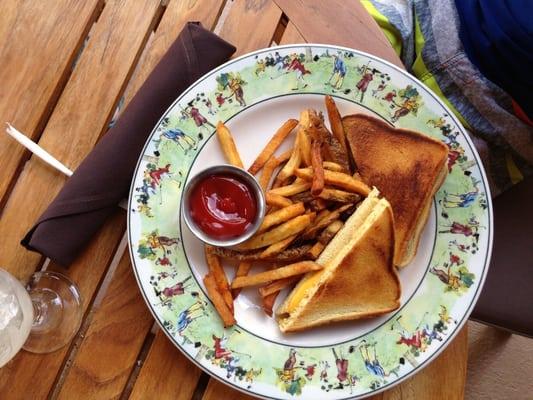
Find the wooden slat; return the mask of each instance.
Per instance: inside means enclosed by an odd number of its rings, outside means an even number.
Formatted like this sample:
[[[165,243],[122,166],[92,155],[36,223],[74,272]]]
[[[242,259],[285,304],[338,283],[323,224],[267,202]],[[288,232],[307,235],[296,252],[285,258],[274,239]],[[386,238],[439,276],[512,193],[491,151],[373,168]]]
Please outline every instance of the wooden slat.
[[[283,11],[303,36],[309,42],[341,45],[364,51],[385,59],[401,67],[401,62],[385,36],[370,15],[358,1],[332,0],[325,1],[321,0],[273,0]]]
[[[189,399],[200,375],[200,370],[184,357],[170,342],[163,333],[159,332],[151,347],[150,351],[132,391],[131,398],[136,399],[144,399],[156,391],[160,399]],[[281,16],[281,12],[275,10],[270,2],[265,3],[257,10],[249,10],[245,12],[244,1],[232,5],[230,12],[222,28],[220,35],[237,47],[237,51],[242,53],[244,48],[252,43],[257,47],[267,47],[270,43],[273,34]],[[253,26],[262,18],[269,18],[261,23],[265,28],[252,30],[249,35],[237,35],[233,30],[228,28],[226,24],[234,24],[234,20],[239,20],[240,26]],[[172,40],[156,40],[161,28],[165,29],[166,24],[176,24],[165,14],[151,44],[155,46],[168,46]],[[165,51],[146,49],[159,56],[147,56],[146,59],[158,59]],[[187,385],[173,384],[173,381],[179,382],[187,382]],[[168,374],[172,374],[173,378],[168,380]],[[158,379],[161,376],[166,376],[165,380]],[[261,10],[266,13],[262,17]],[[185,391],[185,387],[191,392]]]
[[[237,51],[234,56],[241,55],[262,48],[270,46],[275,32],[282,15],[281,9],[271,0],[256,1],[254,0],[241,0],[235,2],[231,8],[229,13],[220,32],[220,36],[237,47]]]
[[[115,272],[100,306],[94,313],[92,320],[57,398],[66,400],[75,398],[82,394],[84,399],[108,399],[120,397],[143,343],[145,337],[153,323],[153,319],[139,292],[130,262],[129,253],[125,251]]]
[[[189,399],[201,374],[200,370],[191,364],[168,340],[165,335],[160,332],[151,345],[148,356],[133,386],[131,397],[144,399],[153,394],[153,387],[157,386],[158,398]],[[213,28],[224,4],[225,0],[210,0],[202,2],[191,3],[175,0],[171,0],[156,30],[149,40],[125,93],[125,104],[130,100],[160,59],[175,40],[187,21],[200,21],[205,28]],[[135,291],[140,298],[142,296],[136,286]],[[161,380],[160,376],[166,376],[165,380]]]
[[[211,378],[208,385],[203,397],[202,396],[202,400],[218,400],[222,399],[243,400],[253,400],[254,398],[228,386],[213,378]]]
[[[4,133],[5,122],[10,122],[20,130],[32,137],[36,137],[42,129],[49,114],[49,110],[55,102],[70,72],[72,61],[103,3],[103,0],[92,0],[80,1],[74,0],[34,1],[13,0],[2,2],[0,16],[0,106],[0,158],[2,165],[0,172],[0,209],[11,181],[15,179],[18,167],[25,153],[23,148]]]
[[[323,35],[323,30],[328,29],[334,36],[330,43],[354,47],[380,56],[402,67],[401,63],[386,39],[373,21],[368,22],[368,15],[358,2],[346,4],[347,8],[353,6],[358,16],[350,22],[359,21],[356,32],[345,42],[338,30],[332,29],[331,25],[341,24],[344,28],[348,27],[347,22],[335,22],[336,16],[345,11],[344,3],[339,1],[341,8],[327,2],[300,0],[294,2],[282,0],[275,0],[280,7],[289,17],[295,15],[304,28],[300,30],[291,18],[288,23],[280,44],[311,42],[328,43],[327,35]],[[430,393],[426,398],[439,399],[462,399],[464,395],[464,390],[466,375],[467,333],[465,327],[444,352],[431,364],[420,373],[394,388],[371,398],[377,400],[412,400],[420,398],[422,393]],[[222,398],[228,398],[240,400],[247,400],[252,398],[211,378],[202,400],[214,400]],[[296,9],[303,5],[294,3],[304,3],[314,9],[304,8]],[[328,24],[323,24],[322,18],[328,19]],[[333,7],[327,13],[323,8]],[[382,45],[376,45],[376,36]],[[322,14],[314,18],[315,13]]]
[[[4,399],[44,399],[50,391],[65,357],[69,350],[68,345],[55,352],[47,354],[35,354],[22,351],[6,366],[0,369],[0,393],[5,394]],[[69,276],[77,284],[82,296],[83,313],[85,313],[108,265],[116,248],[117,236],[121,235],[125,227],[124,213],[120,213],[111,218],[107,225],[97,233],[97,239],[90,244],[85,251],[71,267],[68,271],[61,271]],[[58,269],[53,266],[49,269]]]
[[[256,7],[254,2],[248,0],[240,2],[234,4],[221,30],[221,36],[232,43],[237,47],[238,55],[261,48],[269,46],[280,19],[281,17],[281,11],[270,1],[266,1],[259,3]],[[228,399],[239,400],[247,400],[252,398],[226,385],[221,383],[215,379],[211,378],[202,400],[209,400]],[[242,34],[249,31],[249,35]],[[268,15],[269,20],[266,19]],[[242,28],[245,26],[249,28]]]
[[[464,399],[464,392],[466,376],[468,344],[467,329],[466,324],[456,337],[437,359],[413,377],[395,387],[380,394],[370,397],[369,400],[416,400],[421,398],[449,400],[460,400]]]
[[[190,21],[199,21],[207,29],[212,30],[226,0],[207,0],[192,2],[175,0],[171,0],[168,5],[157,29],[150,38],[143,52],[132,77],[125,91],[125,99],[127,103],[139,89],[142,84],[176,38],[186,23]]]
[[[305,43],[306,41],[304,38],[293,23],[289,21],[285,30],[282,36],[281,40],[279,44],[282,45],[286,44]]]
[[[194,392],[196,385],[201,374],[201,370],[192,364],[170,341],[160,329],[157,333],[131,394],[130,400],[141,400],[153,398],[157,394],[157,400],[189,400]]]
[[[104,129],[134,62],[145,39],[159,5],[157,0],[109,0],[92,33],[89,41],[55,109],[39,142],[42,147],[49,150],[60,160],[72,169],[76,168],[92,148]],[[34,270],[40,258],[38,254],[26,251],[18,242],[61,188],[66,179],[34,156],[26,165],[7,203],[0,222],[0,235],[2,239],[2,250],[0,254],[0,265],[21,279],[27,279]]]
[[[106,7],[94,29],[87,47],[53,114],[41,140],[47,142],[52,148],[61,150],[60,158],[72,166],[78,164],[90,149],[104,128],[125,80],[151,26],[159,6],[158,2],[151,0],[140,0],[117,1],[107,1]],[[24,279],[33,271],[39,258],[15,245],[27,227],[16,227],[17,223],[30,225],[61,186],[63,178],[35,160],[31,158],[12,195],[0,222],[0,233],[8,245],[3,248],[0,257],[4,266],[14,274]],[[0,371],[0,393],[7,393],[6,398],[45,398],[50,391],[69,348],[68,346],[46,356],[22,352],[5,368]],[[85,312],[98,287],[125,229],[124,212],[119,212],[105,225],[85,251],[66,272],[78,285],[83,298],[83,307]],[[16,214],[25,209],[23,222],[17,221]],[[77,152],[63,142],[77,142]],[[65,140],[65,132],[71,135],[71,140]],[[50,269],[62,269],[52,263]],[[73,114],[82,118],[72,118]]]

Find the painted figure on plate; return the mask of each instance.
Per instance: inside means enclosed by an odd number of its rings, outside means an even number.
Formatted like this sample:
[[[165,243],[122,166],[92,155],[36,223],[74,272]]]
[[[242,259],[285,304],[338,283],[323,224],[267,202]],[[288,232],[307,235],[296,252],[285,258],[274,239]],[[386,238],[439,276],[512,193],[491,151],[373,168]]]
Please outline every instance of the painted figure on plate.
[[[342,52],[337,52],[333,57],[333,69],[332,74],[327,83],[335,89],[338,90],[342,87],[343,82],[347,72],[347,69]]]
[[[240,106],[245,107],[246,103],[244,99],[244,93],[243,86],[247,83],[241,78],[240,74],[231,72],[226,72],[228,73],[223,73],[216,78],[218,85],[218,89],[220,93],[228,89],[229,95],[224,98],[231,101],[231,97],[235,97],[235,99],[239,104]]]
[[[164,139],[169,140],[175,143],[183,150],[186,155],[189,150],[197,150],[197,144],[195,140],[189,135],[184,132],[178,128],[173,128],[164,131],[160,136],[160,141]]]
[[[462,259],[450,252],[450,257],[448,262],[443,263],[443,267],[435,266],[428,271],[438,277],[440,281],[447,285],[447,289],[446,290],[459,292],[461,290],[468,289],[473,284],[475,276],[473,273],[469,272]]]
[[[421,105],[421,97],[419,94],[417,89],[411,85],[407,85],[405,88],[398,91],[399,102],[393,100],[392,102],[396,109],[393,114],[391,120],[392,122],[396,122],[402,117],[406,116],[411,113],[416,116]]]
[[[361,77],[356,85],[355,96],[357,97],[358,94],[360,94],[359,102],[363,103],[364,96],[368,88],[370,83],[374,78],[374,71],[367,65],[362,66],[361,73]]]
[[[178,314],[176,326],[177,331],[178,335],[183,337],[186,330],[190,325],[195,320],[208,315],[206,309],[208,303],[203,300],[198,298],[196,301],[187,308]]]
[[[459,193],[451,194],[444,191],[444,198],[442,203],[445,208],[463,208],[470,207],[474,203],[478,196],[480,192],[479,185],[482,182],[471,176],[473,188],[467,192],[463,193]]]
[[[305,82],[304,75],[312,73],[308,70],[303,63],[302,57],[296,54],[292,54],[290,59],[290,63],[287,68],[288,72],[294,71],[296,75],[296,85],[291,90],[296,90],[305,88],[309,85]]]
[[[296,366],[297,360],[297,354],[296,350],[291,348],[287,359],[284,364],[283,369],[275,368],[276,374],[278,379],[277,382],[279,388],[292,395],[299,395],[302,393],[302,389],[305,385],[306,381],[306,378],[300,374],[298,370],[301,367]]]
[[[377,356],[376,346],[376,342],[371,343],[367,343],[367,340],[362,340],[358,348],[365,365],[366,370],[371,374],[383,380],[384,378],[388,377],[391,373],[397,375],[396,369],[386,372],[379,360]]]

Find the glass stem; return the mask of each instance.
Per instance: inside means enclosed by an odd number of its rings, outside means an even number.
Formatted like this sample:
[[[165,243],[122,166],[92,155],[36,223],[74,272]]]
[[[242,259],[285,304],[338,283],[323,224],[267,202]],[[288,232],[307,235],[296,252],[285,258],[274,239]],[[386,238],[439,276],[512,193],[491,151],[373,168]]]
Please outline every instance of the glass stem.
[[[41,325],[43,321],[43,315],[42,302],[37,299],[32,299],[33,312],[34,316],[32,325],[35,326]]]

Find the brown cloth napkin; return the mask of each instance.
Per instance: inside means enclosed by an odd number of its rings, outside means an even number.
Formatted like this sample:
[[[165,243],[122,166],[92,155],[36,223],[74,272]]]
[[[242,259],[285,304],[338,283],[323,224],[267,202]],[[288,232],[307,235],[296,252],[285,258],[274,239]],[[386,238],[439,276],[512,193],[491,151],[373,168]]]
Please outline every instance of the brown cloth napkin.
[[[198,23],[188,23],[111,129],[104,136],[77,169],[54,200],[21,242],[26,248],[39,252],[63,266],[69,266],[75,258],[105,221],[117,208],[119,201],[127,196],[136,164],[147,138],[164,112],[179,95],[196,80],[215,67],[228,60],[235,51],[235,47],[205,29]]]

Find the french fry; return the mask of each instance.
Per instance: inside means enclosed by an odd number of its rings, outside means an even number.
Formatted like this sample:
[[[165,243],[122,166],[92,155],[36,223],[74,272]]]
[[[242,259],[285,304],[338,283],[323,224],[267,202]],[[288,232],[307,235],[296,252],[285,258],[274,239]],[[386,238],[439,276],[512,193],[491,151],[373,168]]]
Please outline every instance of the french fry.
[[[320,234],[318,237],[318,241],[324,245],[326,245],[331,241],[338,231],[342,228],[344,224],[341,220],[337,219],[329,224]]]
[[[273,154],[265,164],[262,174],[259,180],[260,185],[263,189],[264,192],[268,189],[268,185],[276,168],[288,160],[291,156],[293,152],[293,149],[289,149],[283,153],[278,157]],[[277,181],[277,175],[276,178]]]
[[[328,135],[324,143],[324,152],[327,156],[326,160],[334,162],[342,166],[343,172],[350,173],[350,162],[347,153],[344,151],[336,137],[332,135]]]
[[[290,265],[252,275],[235,278],[232,283],[232,288],[236,288],[261,285],[269,282],[285,278],[292,276],[299,275],[312,271],[322,270],[323,266],[311,261],[302,261]]]
[[[266,162],[259,180],[259,183],[263,190],[263,192],[266,192],[268,188],[272,175],[276,167],[278,167],[280,163],[279,159],[276,156],[272,155],[267,162]]]
[[[289,206],[293,204],[291,200],[285,197],[278,194],[272,193],[270,191],[265,193],[265,200],[267,205],[277,207],[285,207]]]
[[[303,128],[301,128],[298,132],[300,142],[299,145],[300,145],[301,159],[304,165],[307,166],[311,166],[311,141],[309,137]]]
[[[239,250],[251,250],[268,246],[272,244],[280,241],[288,237],[299,233],[305,230],[311,223],[315,216],[314,212],[309,214],[300,215],[275,227],[269,231],[254,236],[245,242],[235,247]]]
[[[270,140],[248,170],[254,176],[264,165],[267,161],[274,153],[279,147],[284,140],[295,127],[298,123],[298,121],[294,119],[290,119],[282,125]]]
[[[300,276],[293,276],[291,277],[285,278],[277,280],[271,283],[259,288],[259,292],[262,297],[265,297],[273,293],[278,292],[296,282],[300,280]]]
[[[276,175],[275,173],[275,175],[273,183],[271,187],[271,189],[274,189],[279,187],[284,186],[284,181],[283,181],[280,179],[278,179],[278,176],[281,169],[280,169]]]
[[[345,133],[343,127],[340,114],[334,100],[330,95],[325,95],[325,103],[331,130],[333,134],[339,142],[343,150],[346,154],[348,153],[347,149]]]
[[[226,303],[228,308],[233,312],[233,298],[231,294],[227,277],[218,257],[214,252],[214,247],[207,245],[204,248],[206,260],[208,265],[209,273],[214,279],[217,285],[218,290],[220,294]]]
[[[302,184],[306,182],[306,181],[293,175],[293,176],[289,177],[285,179],[281,179],[277,176],[271,189],[275,189],[283,186],[294,185]]]
[[[326,216],[305,230],[303,234],[301,235],[302,239],[312,239],[316,237],[320,231],[327,227],[330,223],[339,218],[342,213],[352,207],[353,207],[353,204],[347,204],[338,208],[331,212]]]
[[[311,183],[304,181],[299,182],[288,185],[275,188],[268,191],[267,193],[275,194],[287,197],[300,193],[307,190],[311,187]]]
[[[338,172],[343,172],[343,168],[340,164],[330,161],[324,161],[323,163],[323,167],[328,170]]]
[[[285,250],[297,237],[297,235],[292,235],[287,238],[280,241],[276,243],[274,243],[269,246],[260,254],[260,258],[263,259],[267,259],[271,258]]]
[[[313,260],[316,260],[324,249],[325,247],[325,245],[318,241],[317,241],[310,249],[307,254],[308,257]]]
[[[274,180],[273,184],[271,189],[275,189],[280,187],[288,185],[289,183],[290,178],[288,179],[281,179],[279,175],[279,173]]]
[[[217,137],[219,141],[222,151],[226,159],[230,164],[238,167],[243,168],[243,164],[239,154],[232,136],[229,130],[222,121],[219,121],[216,128]]]
[[[337,138],[329,132],[325,125],[321,114],[317,114],[315,110],[308,110],[307,114],[308,116],[308,123],[305,128],[306,132],[314,142],[316,139],[321,145],[321,153],[324,160],[333,161],[341,165],[344,172],[350,172],[350,165],[348,155],[346,149],[341,146],[341,144]]]
[[[363,182],[355,179],[351,176],[344,173],[331,171],[327,170],[323,170],[325,182],[334,186],[340,187],[354,193],[357,193],[366,196],[370,193],[370,188]],[[295,173],[297,176],[308,181],[312,181],[316,175],[313,169],[308,167],[309,168],[301,168],[296,170]]]
[[[262,249],[253,251],[242,252],[232,249],[216,247],[214,251],[219,257],[226,259],[240,261],[254,261],[283,262],[295,262],[303,259],[311,246],[309,243],[295,247],[289,248],[277,254],[273,254],[272,256],[262,259],[261,256],[264,252]]]
[[[282,153],[278,156],[277,157],[280,163],[280,164],[284,162],[288,161],[292,154],[293,150],[293,148],[291,148]]]
[[[322,163],[321,146],[321,142],[317,140],[313,140],[312,145],[311,159],[312,163],[313,172],[312,177],[311,194],[316,197],[320,194],[324,187],[325,181],[324,183],[325,176],[324,169]]]
[[[321,211],[320,211],[315,219],[313,223],[316,224],[326,217],[331,214],[331,211],[326,209],[325,209]]]
[[[320,142],[322,145],[327,143],[332,136],[325,126],[323,120],[322,114],[318,114],[315,110],[309,110],[309,124],[305,130],[308,135],[312,141],[316,140]],[[329,148],[323,148],[323,154],[327,160],[334,160],[330,156],[329,152]]]
[[[325,188],[319,195],[320,199],[328,200],[337,202],[346,203],[355,203],[362,199],[360,195],[355,193],[343,191],[342,190]]]
[[[280,292],[278,291],[261,298],[262,300],[262,307],[265,313],[271,317],[273,316],[273,307],[276,299]]]
[[[290,200],[294,202],[299,202],[308,203],[314,199],[309,190],[297,194],[290,197]]]
[[[315,198],[309,202],[309,208],[313,211],[318,212],[323,210],[326,209],[328,205],[327,201],[321,198]]]
[[[257,232],[257,233],[261,233],[267,230],[271,227],[279,224],[289,220],[299,215],[304,214],[305,208],[303,203],[296,203],[275,211],[265,216],[261,225]]]
[[[294,175],[294,170],[300,167],[301,161],[301,155],[299,141],[300,143],[299,137],[301,135],[297,134],[294,147],[291,156],[279,173],[276,179],[284,181],[288,178]]]
[[[300,120],[299,122],[301,126],[305,129],[307,129],[310,125],[310,110],[306,109],[305,109],[300,112]]]
[[[238,266],[237,269],[235,276],[237,277],[242,276],[247,276],[252,266],[252,262],[248,261],[241,261]],[[232,292],[233,299],[237,298],[241,291],[241,289],[233,289]]]
[[[215,307],[224,324],[224,327],[230,327],[236,323],[234,316],[232,312],[228,307],[225,301],[220,293],[218,292],[217,285],[214,278],[209,274],[204,277],[203,281],[210,299]]]

